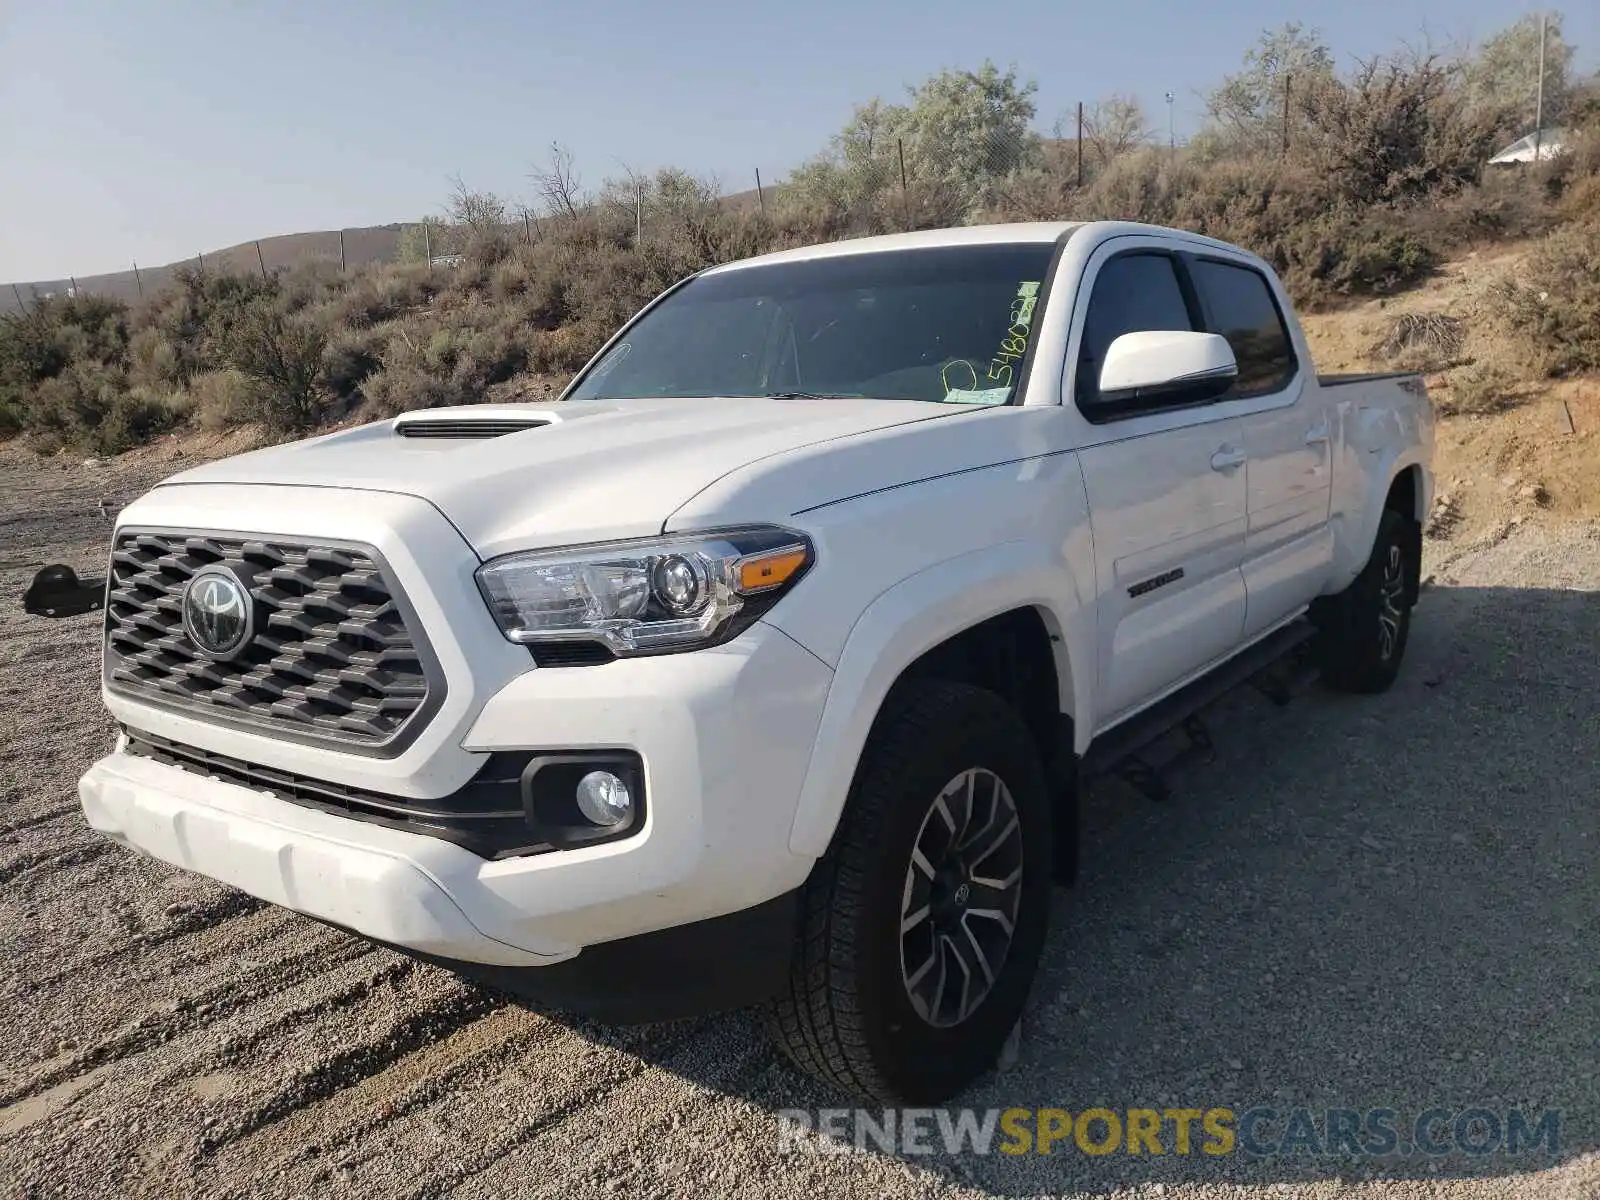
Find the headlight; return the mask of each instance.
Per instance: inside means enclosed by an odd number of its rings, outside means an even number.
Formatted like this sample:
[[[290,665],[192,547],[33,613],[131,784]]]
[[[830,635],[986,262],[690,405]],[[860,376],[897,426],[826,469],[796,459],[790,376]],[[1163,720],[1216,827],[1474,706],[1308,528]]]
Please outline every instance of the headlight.
[[[806,572],[814,558],[811,544],[804,535],[770,525],[507,555],[485,564],[476,571],[477,582],[506,638],[516,643],[600,642],[619,655],[657,654],[699,648],[728,640],[748,627]]]

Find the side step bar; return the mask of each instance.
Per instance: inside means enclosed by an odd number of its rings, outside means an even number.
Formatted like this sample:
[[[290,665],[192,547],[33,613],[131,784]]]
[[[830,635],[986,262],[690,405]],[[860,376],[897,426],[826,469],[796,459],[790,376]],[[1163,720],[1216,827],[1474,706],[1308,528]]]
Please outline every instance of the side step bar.
[[[1155,770],[1136,757],[1138,751],[1180,725],[1186,730],[1193,748],[1205,756],[1211,753],[1210,739],[1197,715],[1199,711],[1243,683],[1259,675],[1309,643],[1317,630],[1304,616],[1280,628],[1176,692],[1095,738],[1081,758],[1080,771],[1083,777],[1114,773],[1122,774],[1133,786],[1155,799],[1165,798],[1166,790]],[[1289,683],[1277,679],[1261,688],[1278,705],[1288,702]]]

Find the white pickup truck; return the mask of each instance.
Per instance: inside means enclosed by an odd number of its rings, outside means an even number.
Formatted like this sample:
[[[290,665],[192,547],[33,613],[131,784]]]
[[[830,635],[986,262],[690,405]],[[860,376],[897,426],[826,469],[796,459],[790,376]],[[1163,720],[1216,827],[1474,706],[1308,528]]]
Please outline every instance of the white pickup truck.
[[[87,822],[129,846],[494,986],[608,1019],[636,1020],[760,1002],[776,1039],[800,1066],[857,1094],[895,1103],[945,1099],[990,1066],[1022,1013],[1046,935],[1052,883],[1072,878],[1078,783],[1302,640],[1335,688],[1379,692],[1396,677],[1417,592],[1422,518],[1432,498],[1433,415],[1415,377],[1319,378],[1280,282],[1260,259],[1216,240],[1142,224],[1001,224],[846,241],[719,265],[672,287],[619,331],[554,402],[422,411],[204,465],[161,483],[118,515],[105,594],[103,698],[121,733],[79,783]]]

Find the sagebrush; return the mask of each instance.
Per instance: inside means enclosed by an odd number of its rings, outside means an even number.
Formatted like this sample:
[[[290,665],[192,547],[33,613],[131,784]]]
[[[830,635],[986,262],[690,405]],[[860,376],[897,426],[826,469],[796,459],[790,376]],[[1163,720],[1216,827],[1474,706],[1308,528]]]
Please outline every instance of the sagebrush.
[[[109,454],[191,421],[212,429],[249,422],[292,436],[334,419],[480,401],[530,375],[561,379],[582,365],[621,322],[674,281],[714,263],[820,240],[988,220],[1123,218],[1187,228],[1248,247],[1272,263],[1302,307],[1403,290],[1427,276],[1446,253],[1504,238],[1544,236],[1525,277],[1496,295],[1497,313],[1548,373],[1600,369],[1600,92],[1561,76],[1554,94],[1570,126],[1568,153],[1531,169],[1486,175],[1488,153],[1523,130],[1520,108],[1484,101],[1519,60],[1494,38],[1471,60],[1393,54],[1339,76],[1330,51],[1297,25],[1266,35],[1210,99],[1211,124],[1185,148],[1153,145],[1137,103],[1119,96],[1090,108],[1083,145],[1033,134],[1033,86],[994,68],[942,72],[910,91],[905,104],[863,104],[829,149],[750,205],[724,203],[715,184],[672,169],[607,181],[588,194],[561,146],[537,172],[539,203],[520,207],[457,182],[445,215],[416,227],[399,263],[344,273],[325,263],[251,277],[179,268],[172,286],[141,305],[86,296],[47,297],[0,321],[0,436],[25,431],[40,448],[74,445]],[[1400,333],[1392,358],[1442,368],[1456,355],[1442,326]],[[1478,369],[1462,381],[1463,407],[1491,407],[1503,381]],[[428,251],[460,255],[446,266],[428,262]]]

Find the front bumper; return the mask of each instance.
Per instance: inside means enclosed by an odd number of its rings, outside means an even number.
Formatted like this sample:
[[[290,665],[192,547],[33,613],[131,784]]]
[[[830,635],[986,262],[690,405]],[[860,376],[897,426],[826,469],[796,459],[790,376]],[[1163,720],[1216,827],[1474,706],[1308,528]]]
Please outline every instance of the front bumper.
[[[736,640],[709,650],[588,667],[527,669],[486,700],[461,743],[468,755],[497,751],[632,750],[643,759],[648,804],[644,824],[634,836],[593,846],[491,861],[443,840],[314,809],[250,788],[116,750],[92,766],[79,783],[83,809],[91,826],[138,850],[229,884],[260,898],[395,946],[449,960],[508,967],[554,965],[584,948],[736,913],[790,892],[805,879],[813,860],[790,852],[787,840],[831,675],[823,663],[779,631],[759,623]],[[123,721],[137,730],[141,713],[124,710]]]
[[[482,933],[454,900],[438,876],[459,877],[471,854],[439,840],[390,830],[303,808],[261,793],[123,752],[119,751],[96,762],[79,781],[80,798],[87,821],[95,829],[136,850],[226,883],[262,899],[323,920],[342,924],[378,940],[413,949],[501,965],[531,965],[557,961],[572,952],[552,943],[511,946]]]

